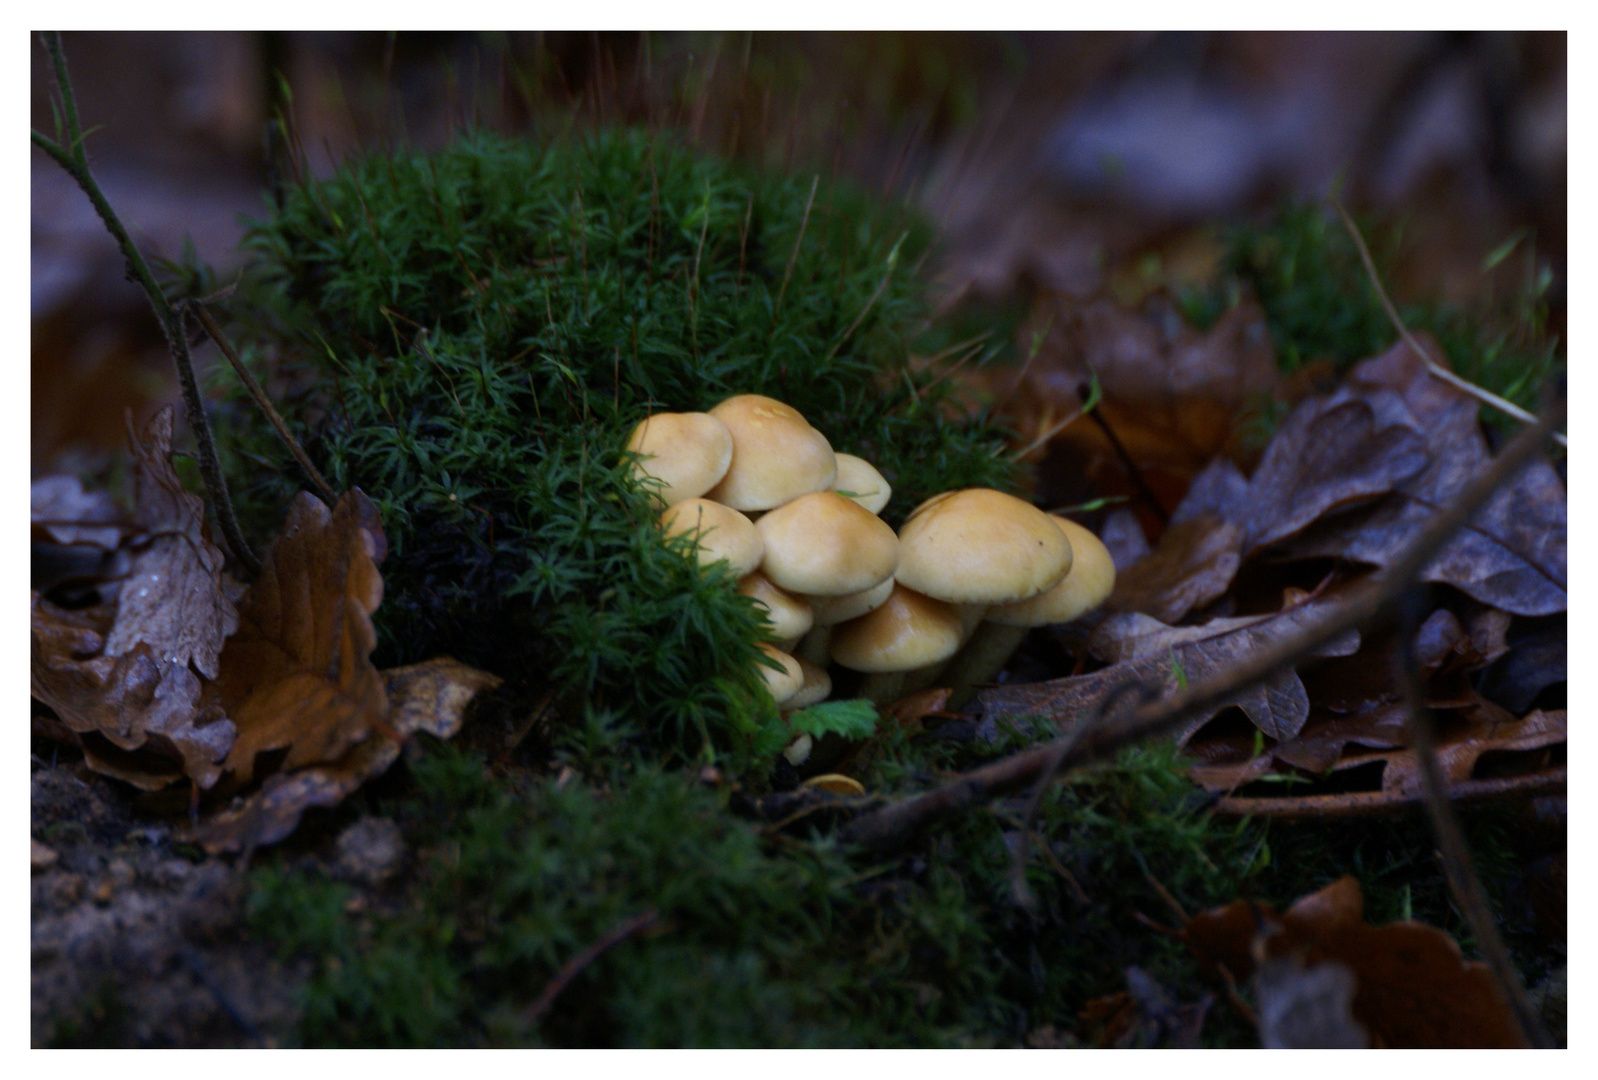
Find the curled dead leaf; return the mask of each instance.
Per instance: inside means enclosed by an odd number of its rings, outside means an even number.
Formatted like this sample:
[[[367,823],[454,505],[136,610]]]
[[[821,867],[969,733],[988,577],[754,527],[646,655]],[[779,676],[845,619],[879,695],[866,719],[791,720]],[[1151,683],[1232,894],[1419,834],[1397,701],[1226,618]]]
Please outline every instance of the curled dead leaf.
[[[1374,507],[1331,520],[1291,545],[1293,557],[1332,556],[1383,567],[1444,506],[1449,505],[1491,458],[1478,420],[1479,404],[1472,398],[1431,375],[1406,344],[1359,364],[1349,375],[1347,391],[1370,401],[1397,394],[1420,424],[1428,456],[1426,467],[1395,486],[1395,494]],[[1522,616],[1550,615],[1567,609],[1567,521],[1565,488],[1551,466],[1540,458],[1525,468],[1513,482],[1502,487],[1421,573],[1424,580],[1452,585],[1482,603]]]
[[[1260,966],[1290,956],[1304,969],[1335,962],[1351,972],[1355,980],[1351,1016],[1383,1045],[1390,1047],[1459,1048],[1517,1047],[1523,1045],[1514,1018],[1485,964],[1465,960],[1456,942],[1440,930],[1418,922],[1397,922],[1374,928],[1363,921],[1363,898],[1357,879],[1345,876],[1318,892],[1299,899],[1279,917],[1270,905],[1240,900],[1186,920],[1181,936],[1206,972],[1215,979],[1221,966],[1238,982],[1252,978]]]
[[[205,537],[203,503],[182,490],[170,462],[173,413],[169,407],[157,414],[131,446],[137,503],[133,517],[144,539],[134,554],[130,575],[117,591],[117,600],[81,610],[62,609],[36,591],[32,601],[31,692],[53,709],[66,727],[82,736],[106,740],[88,763],[146,788],[160,787],[185,774],[203,788],[214,785],[236,734],[231,721],[201,703],[202,677],[214,677],[224,641],[237,627],[238,615],[227,593],[221,553]]]
[[[336,806],[368,780],[386,771],[400,755],[400,742],[380,734],[350,748],[339,760],[270,776],[259,791],[236,807],[213,815],[184,835],[214,854],[248,849],[280,842],[294,831],[307,808]],[[458,732],[467,707],[479,692],[501,685],[500,678],[443,656],[423,663],[381,672],[390,706],[386,727],[402,739],[421,731],[446,740]]]
[[[331,511],[312,495],[302,492],[290,507],[284,528],[267,553],[262,574],[239,603],[240,625],[221,655],[219,679],[207,690],[238,729],[238,738],[224,765],[241,785],[254,778],[258,754],[286,749],[281,766],[285,771],[335,759],[385,725],[389,704],[382,677],[369,658],[377,640],[370,617],[382,599],[382,580],[376,565],[387,549],[375,508],[361,491],[347,491]]]

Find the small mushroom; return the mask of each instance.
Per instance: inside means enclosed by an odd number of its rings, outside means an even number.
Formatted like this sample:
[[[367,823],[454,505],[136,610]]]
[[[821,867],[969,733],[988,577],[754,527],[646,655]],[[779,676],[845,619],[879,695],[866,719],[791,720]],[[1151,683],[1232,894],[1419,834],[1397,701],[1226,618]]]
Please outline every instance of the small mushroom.
[[[763,643],[757,647],[781,666],[781,671],[764,664],[758,665],[767,689],[780,707],[802,689],[804,681],[803,671],[797,659],[771,645]]]
[[[928,500],[910,516],[900,531],[900,561],[894,576],[901,584],[925,595],[954,604],[996,604],[1028,599],[1054,586],[1071,568],[1072,551],[1061,530],[1043,512],[1020,499],[989,489],[966,489]]]
[[[899,541],[890,527],[856,503],[829,490],[803,495],[764,515],[756,526],[764,542],[763,573],[781,588],[807,596],[841,596],[873,588],[893,576],[898,561]]]
[[[953,655],[960,645],[960,620],[957,611],[950,605],[896,584],[887,602],[865,615],[835,627],[831,644],[831,658],[842,666],[868,675],[857,693],[878,704],[894,700],[901,691],[906,673],[937,663]]]
[[[702,496],[721,481],[731,464],[733,449],[732,435],[715,415],[696,413],[658,413],[640,422],[630,436],[626,449],[641,455],[633,466],[633,476],[653,488],[653,496],[661,506],[670,506],[687,499]],[[648,484],[648,480],[660,481],[659,486]]]
[[[678,503],[662,511],[659,521],[667,538],[688,533],[695,541],[699,565],[707,566],[724,559],[739,578],[746,576],[759,566],[764,550],[761,538],[753,523],[737,511],[704,498],[693,498]]]
[[[875,586],[858,592],[837,596],[807,596],[813,615],[815,627],[830,627],[856,618],[880,607],[892,593],[894,580],[891,575]]]
[[[1102,605],[1114,588],[1115,572],[1112,557],[1102,542],[1089,529],[1060,516],[1050,518],[1070,543],[1075,556],[1071,570],[1054,587],[1030,599],[988,607],[983,623],[943,672],[945,684],[956,690],[950,701],[958,706],[970,687],[991,681],[1009,660],[1030,627],[1066,623]]]
[[[820,703],[830,696],[832,688],[832,679],[826,669],[810,662],[801,657],[796,657],[803,675],[803,683],[795,695],[782,704],[783,711],[787,712],[804,708]]]
[[[880,514],[891,499],[892,489],[888,482],[876,468],[862,458],[846,453],[836,453],[837,473],[834,489],[837,493],[851,499],[873,514]]]
[[[732,462],[725,476],[708,494],[709,498],[742,511],[771,510],[807,493],[831,490],[836,477],[836,458],[827,439],[794,408],[766,396],[747,394],[727,399],[709,411],[729,430],[733,444]]]
[[[773,636],[780,642],[794,643],[811,629],[813,622],[811,607],[803,598],[793,596],[778,587],[757,570],[739,580],[736,591],[752,598],[765,609],[767,619],[771,626]]]

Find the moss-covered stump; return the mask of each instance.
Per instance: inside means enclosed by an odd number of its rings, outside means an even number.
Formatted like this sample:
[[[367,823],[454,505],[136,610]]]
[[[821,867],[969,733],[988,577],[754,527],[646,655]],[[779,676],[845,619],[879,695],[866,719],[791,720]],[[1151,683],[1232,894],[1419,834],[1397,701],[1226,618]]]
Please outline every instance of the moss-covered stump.
[[[757,614],[723,574],[699,572],[676,545],[663,546],[644,493],[629,478],[629,430],[649,412],[702,410],[735,393],[765,393],[797,407],[835,446],[874,461],[894,486],[890,523],[928,495],[953,486],[1011,484],[998,433],[984,418],[953,417],[939,386],[920,393],[905,361],[913,338],[926,329],[917,270],[929,246],[926,228],[900,211],[882,210],[848,188],[807,177],[764,177],[641,132],[607,132],[545,146],[475,135],[436,155],[384,154],[351,161],[329,180],[307,179],[283,192],[280,210],[248,236],[261,261],[239,330],[284,384],[310,385],[289,402],[294,425],[335,487],[360,485],[380,506],[389,542],[379,660],[402,664],[443,650],[513,677],[530,674],[558,690],[568,733],[589,752],[638,733],[680,752],[773,750],[775,715],[756,672]],[[261,522],[270,522],[299,478],[266,471],[261,462],[284,460],[266,428],[241,406],[232,430],[234,477]]]

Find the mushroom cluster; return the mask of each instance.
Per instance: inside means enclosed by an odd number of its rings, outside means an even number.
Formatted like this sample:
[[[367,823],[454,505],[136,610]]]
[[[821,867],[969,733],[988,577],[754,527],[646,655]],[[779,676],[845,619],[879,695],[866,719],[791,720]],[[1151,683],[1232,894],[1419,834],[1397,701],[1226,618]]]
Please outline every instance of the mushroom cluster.
[[[665,534],[691,536],[701,565],[725,561],[739,578],[738,589],[763,607],[778,645],[762,645],[777,666],[761,668],[768,688],[784,712],[816,704],[832,692],[831,663],[862,676],[856,695],[883,702],[938,679],[959,689],[989,680],[1000,670],[1030,626],[1067,621],[1103,602],[1114,582],[1109,554],[1089,530],[989,488],[942,492],[915,508],[898,534],[878,517],[893,493],[883,474],[859,457],[840,453],[798,411],[769,397],[747,394],[729,398],[705,413],[656,413],[638,424],[629,441],[636,476],[656,497]]]

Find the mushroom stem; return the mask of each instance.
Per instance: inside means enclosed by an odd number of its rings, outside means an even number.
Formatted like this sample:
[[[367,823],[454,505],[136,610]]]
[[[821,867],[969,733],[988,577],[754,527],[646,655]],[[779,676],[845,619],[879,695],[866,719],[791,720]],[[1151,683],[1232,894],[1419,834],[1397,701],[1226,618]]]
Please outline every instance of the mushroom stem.
[[[992,681],[1010,659],[1025,637],[1028,628],[983,622],[944,670],[942,681],[954,691],[950,699],[950,708],[966,701],[976,686]]]
[[[815,626],[801,639],[793,655],[818,667],[825,668],[830,662],[830,648],[832,633],[832,626]]]
[[[872,673],[864,676],[853,696],[867,699],[877,705],[890,704],[903,696],[907,671]]]

